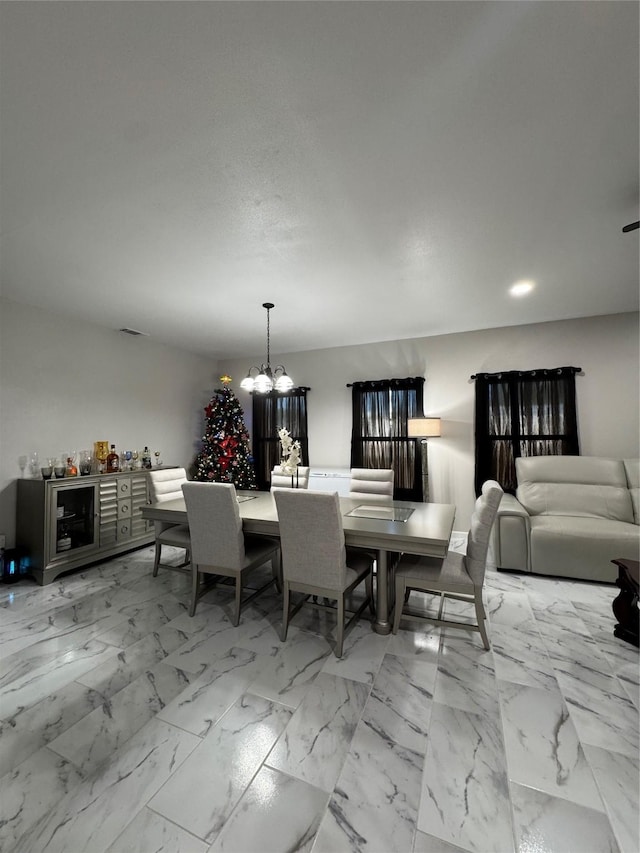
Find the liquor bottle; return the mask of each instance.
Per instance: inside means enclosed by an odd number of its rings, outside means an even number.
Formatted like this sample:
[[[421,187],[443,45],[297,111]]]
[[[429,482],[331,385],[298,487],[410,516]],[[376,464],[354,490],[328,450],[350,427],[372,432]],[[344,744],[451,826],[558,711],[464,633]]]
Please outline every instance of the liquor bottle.
[[[115,444],[110,444],[110,452],[107,457],[106,464],[106,469],[107,473],[117,473],[119,470],[119,457],[115,449]]]
[[[56,548],[58,552],[69,550],[71,547],[71,537],[68,528],[65,524],[61,524],[58,534],[57,544]]]
[[[152,467],[151,453],[150,452],[148,446],[145,446],[142,456],[142,467],[146,469],[151,469]]]

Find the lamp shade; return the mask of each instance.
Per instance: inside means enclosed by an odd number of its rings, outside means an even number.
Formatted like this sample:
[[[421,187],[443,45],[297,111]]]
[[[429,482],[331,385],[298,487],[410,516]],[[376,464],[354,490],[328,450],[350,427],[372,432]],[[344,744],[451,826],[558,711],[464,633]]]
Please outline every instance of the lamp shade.
[[[407,432],[408,437],[418,438],[419,437],[441,437],[441,418],[410,418],[407,422],[408,427]]]

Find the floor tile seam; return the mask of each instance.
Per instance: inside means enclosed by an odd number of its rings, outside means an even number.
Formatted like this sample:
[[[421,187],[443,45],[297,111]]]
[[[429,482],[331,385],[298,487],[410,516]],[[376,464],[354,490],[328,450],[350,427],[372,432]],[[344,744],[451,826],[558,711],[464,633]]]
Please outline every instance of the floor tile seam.
[[[262,762],[249,782],[245,787],[241,794],[235,803],[223,825],[213,838],[203,840],[211,845],[219,837],[226,827],[233,819],[237,811],[242,807],[242,803],[251,786],[261,771],[265,768],[293,780],[299,784],[304,784],[314,789],[326,797],[326,802],[323,811],[322,816],[326,813],[332,794],[307,781],[280,769],[267,764],[266,757]],[[318,829],[322,821],[322,817],[318,824]]]
[[[59,633],[53,633],[49,636],[43,637],[33,637],[33,643],[28,643],[3,657],[1,661],[3,671],[7,667],[12,659],[21,656],[26,656],[30,653],[45,657],[53,653],[64,654],[82,647],[92,640],[98,640],[98,634],[91,633],[91,629],[95,624],[95,620],[73,627],[69,626],[60,629]],[[55,646],[65,640],[68,646],[66,651]],[[46,644],[51,644],[52,650],[46,649]],[[86,632],[87,636],[82,636],[82,632]],[[73,636],[80,633],[79,637]],[[108,642],[101,639],[100,642]],[[43,647],[38,650],[38,646]]]
[[[209,842],[191,830],[186,828],[175,820],[167,816],[150,805],[152,799],[162,790],[163,785],[158,791],[154,793],[147,803],[143,805],[114,841],[111,845],[116,852],[118,848],[114,846],[135,819],[147,809],[162,820],[170,824],[191,837],[196,841],[206,844],[210,844],[214,841]],[[170,776],[167,781],[173,777]]]
[[[99,702],[82,717],[72,723],[63,730],[55,733],[45,739],[37,749],[32,751],[27,757],[31,756],[41,748],[47,746],[79,722],[83,720],[97,709],[103,702]],[[76,681],[73,681],[64,686],[68,687],[73,684],[77,684],[85,690],[89,690],[97,695],[102,695],[92,688],[88,688]],[[24,708],[24,712],[28,712],[29,710],[42,702],[46,702],[49,697],[44,697],[36,702],[32,705]],[[20,728],[12,726],[10,722],[6,724],[19,736],[24,733],[22,725]],[[39,730],[39,735],[43,737],[47,737],[47,732],[48,724]],[[0,720],[0,724],[2,724],[3,720]]]
[[[529,789],[534,790],[553,798],[564,801],[583,808],[588,808],[593,811],[599,813],[604,814],[606,810],[604,801],[599,788],[596,783],[595,775],[589,765],[589,770],[601,804],[601,808],[586,804],[556,788],[550,790],[542,784],[531,781],[524,781],[520,778],[516,778],[509,768],[509,756],[507,751],[506,756],[508,779],[509,784],[516,784]]]
[[[509,786],[517,786],[524,789],[541,793],[545,796],[553,800],[557,800],[564,803],[568,803],[577,808],[585,810],[597,816],[604,817],[607,821],[612,834],[614,834],[612,824],[603,801],[603,809],[599,810],[592,807],[561,796],[557,794],[552,794],[536,786],[509,779]]]
[[[28,683],[41,678],[46,677],[47,673],[51,670],[51,666],[55,661],[48,661],[48,665],[44,663],[28,674],[31,676]],[[79,681],[79,678],[87,673],[82,673],[81,676],[77,676],[66,681],[62,684],[56,685],[55,690],[56,692],[64,689],[69,684],[75,681],[81,683],[83,687],[89,686]],[[11,685],[15,682],[11,681],[8,685],[0,689],[0,707],[2,698],[5,693],[9,694],[13,692]],[[31,707],[46,698],[46,696],[41,696],[29,705],[24,707]],[[64,652],[61,656],[62,658],[70,652]],[[103,652],[107,650],[106,643],[104,648]]]
[[[624,851],[627,849],[623,843],[623,839],[620,835],[620,831],[619,827],[620,823],[609,804],[609,799],[604,792],[600,780],[599,774],[592,769],[594,779],[603,804],[603,810],[607,817],[612,830],[612,832],[620,850]],[[636,819],[636,841],[638,841],[638,849],[640,849],[640,825]],[[638,812],[638,800],[636,800],[636,817]],[[588,756],[587,760],[590,764]]]
[[[64,611],[84,601],[93,595],[104,591],[110,589],[110,585],[105,583],[100,589],[94,590],[86,595],[76,600],[65,598],[54,604],[46,605],[42,608],[35,609],[34,604],[34,611],[18,618],[7,621],[6,616],[11,615],[9,610],[0,607],[0,614],[3,618],[3,623],[5,627],[10,626],[14,626],[22,622],[31,622],[42,618],[46,618],[57,611]]]
[[[589,735],[585,737],[583,732],[581,735],[581,727],[574,722],[578,738],[585,754],[586,754],[585,746],[593,748],[601,749],[607,752],[622,756],[625,758],[629,758],[629,752],[624,749],[620,749],[616,748],[610,744],[606,746],[602,746],[602,742],[593,742]],[[635,756],[637,758],[640,753],[637,746]],[[571,714],[571,708],[567,702],[570,712]]]
[[[619,678],[619,680],[629,699],[634,706],[640,714],[640,689],[636,685]]]
[[[386,731],[374,724],[368,719],[364,719],[364,709],[357,724],[356,729],[361,725],[372,731],[388,744],[395,748],[414,753],[424,761],[429,745],[429,729],[431,721],[432,709],[430,706],[428,714],[428,719],[425,726],[424,747],[420,749],[415,746],[408,746],[393,737]],[[413,725],[412,721],[408,722]]]
[[[140,666],[140,670],[136,676],[127,683],[135,680],[148,669],[152,669],[157,665],[165,661],[169,656],[173,654],[173,651],[163,655],[161,658],[154,658],[153,656],[156,652],[165,650],[160,646],[154,646],[140,655],[142,658],[142,664],[138,661],[133,661],[129,662],[125,660],[122,661],[124,668],[131,668],[131,672],[135,672],[136,668]],[[91,687],[99,692],[103,692],[104,691],[90,684],[86,684],[81,679],[88,676],[92,672],[99,667],[97,667],[87,673],[85,673],[77,679],[76,679],[82,686]],[[119,653],[130,654],[133,652],[133,657],[135,657],[135,653],[134,646],[138,644],[133,644],[125,648],[115,646],[113,647],[119,649]],[[155,632],[150,632],[152,633],[138,641],[141,643]],[[120,691],[116,690],[111,696]],[[105,665],[100,663],[100,667]],[[107,661],[106,663],[111,663],[111,661]],[[177,669],[179,667],[173,667]]]
[[[418,834],[444,842],[452,852],[459,853],[477,853],[473,848],[464,847],[441,838],[431,832],[425,832],[417,827],[417,818],[413,836],[412,843],[410,851],[402,851],[402,853],[413,853],[416,848],[416,843],[418,840]]]
[[[156,669],[163,665],[163,661],[159,661],[155,666],[144,670],[138,676],[111,695],[106,695],[96,688],[88,686],[79,681],[76,683],[85,688],[90,689],[102,697],[102,702],[63,731],[58,733],[56,737],[47,742],[48,744],[56,740],[72,728],[80,724],[106,704],[111,704],[114,699],[123,698],[121,694],[130,689],[133,693],[134,685]],[[141,729],[137,729],[126,740],[119,744],[118,749],[128,742]],[[150,718],[146,720],[140,728],[141,728],[163,710],[161,707],[160,711],[154,712]],[[183,690],[188,687],[190,683],[185,683]]]
[[[324,795],[328,799],[325,808],[326,810],[336,788],[346,761],[346,756],[330,792],[318,785],[313,783],[289,770],[285,770],[269,763],[268,758],[276,747],[277,741],[276,742],[262,763],[260,769],[265,768],[287,777],[312,788]],[[241,799],[249,788],[251,783],[244,790]],[[257,772],[251,781],[252,782],[258,774]]]
[[[47,750],[59,760],[63,760],[72,766],[82,778],[81,784],[85,784],[87,779],[97,771],[104,762],[91,768],[88,772],[82,769],[74,760],[58,750],[52,745],[55,740],[55,738],[41,747],[41,751]],[[37,753],[34,753],[28,758],[32,758]],[[111,756],[110,756],[105,761],[110,760]]]
[[[555,677],[568,705],[572,703],[578,707],[580,703],[570,698],[571,689],[570,684],[577,680],[583,693],[589,692],[591,703],[596,697],[596,701],[602,700],[603,704],[609,704],[615,699],[636,709],[633,702],[628,698],[628,694],[619,678],[611,673],[596,673],[600,676],[611,679],[610,687],[617,688],[616,692],[591,683],[585,679],[570,676],[554,665]],[[591,711],[591,707],[582,709]]]

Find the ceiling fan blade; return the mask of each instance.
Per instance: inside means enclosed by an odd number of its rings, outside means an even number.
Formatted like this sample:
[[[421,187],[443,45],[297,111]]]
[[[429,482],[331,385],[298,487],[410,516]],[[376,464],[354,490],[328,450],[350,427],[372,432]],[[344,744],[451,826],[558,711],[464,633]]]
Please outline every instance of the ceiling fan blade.
[[[640,228],[640,221],[636,221],[627,225],[622,228],[622,232],[626,233],[637,229]]]

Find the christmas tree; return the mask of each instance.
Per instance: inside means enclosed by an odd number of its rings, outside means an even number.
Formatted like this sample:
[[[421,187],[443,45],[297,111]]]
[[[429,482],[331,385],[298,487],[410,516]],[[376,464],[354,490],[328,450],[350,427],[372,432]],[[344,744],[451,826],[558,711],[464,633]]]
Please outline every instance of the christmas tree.
[[[204,410],[206,415],[206,425],[202,449],[196,457],[194,479],[198,481],[232,483],[239,489],[257,489],[254,467],[249,445],[249,436],[243,418],[243,410],[229,385],[231,378],[225,375],[219,379],[223,384],[222,388],[216,390],[208,405]]]

